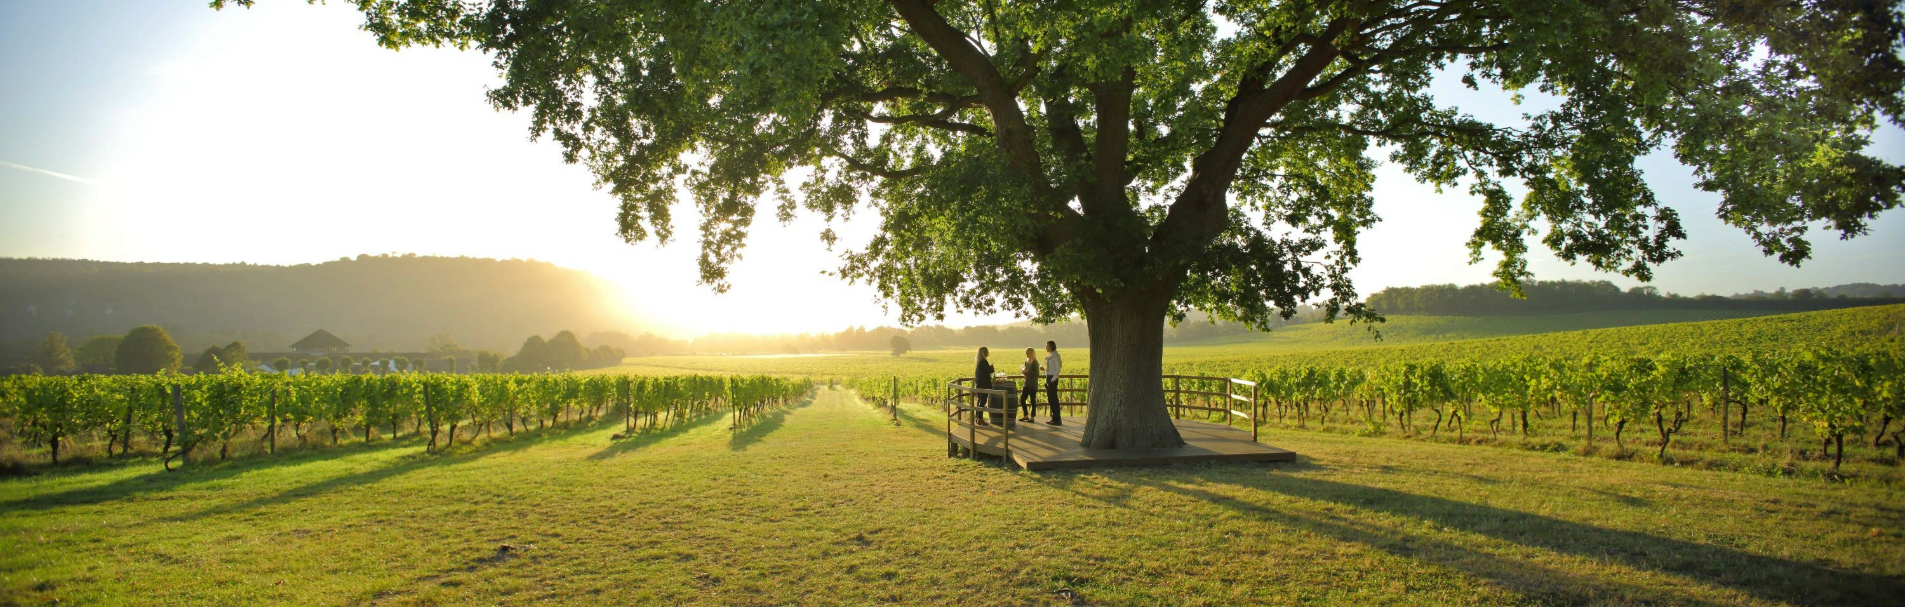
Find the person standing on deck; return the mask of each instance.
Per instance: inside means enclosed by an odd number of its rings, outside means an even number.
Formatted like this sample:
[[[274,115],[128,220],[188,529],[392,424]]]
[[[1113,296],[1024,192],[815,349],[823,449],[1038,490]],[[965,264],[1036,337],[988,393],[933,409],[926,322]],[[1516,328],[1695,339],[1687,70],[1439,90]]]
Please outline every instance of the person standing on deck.
[[[975,388],[989,390],[993,388],[994,367],[988,361],[989,350],[985,347],[980,347],[977,354],[973,382]],[[975,397],[975,403],[985,403],[979,406],[993,406],[990,396],[982,395]],[[1001,413],[992,414],[997,423],[1003,425],[1005,416]],[[987,425],[985,419],[976,414],[974,418],[975,425]]]
[[[1036,408],[1039,365],[1034,348],[1026,348],[1025,357],[1021,366],[1021,373],[1023,385],[1018,396],[1018,405],[1020,412],[1017,420],[1023,422],[1033,422]]]
[[[1047,398],[1051,412],[1051,419],[1045,422],[1050,425],[1058,426],[1062,425],[1060,403],[1057,393],[1057,386],[1062,365],[1062,359],[1057,351],[1055,341],[1048,341],[1046,345],[1047,354],[1044,361],[1045,385]]]

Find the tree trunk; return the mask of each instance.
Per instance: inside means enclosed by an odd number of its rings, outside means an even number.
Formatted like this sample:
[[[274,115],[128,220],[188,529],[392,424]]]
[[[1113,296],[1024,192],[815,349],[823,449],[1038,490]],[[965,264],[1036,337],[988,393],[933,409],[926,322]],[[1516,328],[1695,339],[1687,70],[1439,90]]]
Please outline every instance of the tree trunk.
[[[1115,301],[1088,301],[1085,308],[1091,352],[1088,413],[1082,443],[1087,448],[1139,449],[1176,447],[1184,444],[1169,414],[1161,381],[1162,365],[1163,327],[1167,298],[1134,297]]]

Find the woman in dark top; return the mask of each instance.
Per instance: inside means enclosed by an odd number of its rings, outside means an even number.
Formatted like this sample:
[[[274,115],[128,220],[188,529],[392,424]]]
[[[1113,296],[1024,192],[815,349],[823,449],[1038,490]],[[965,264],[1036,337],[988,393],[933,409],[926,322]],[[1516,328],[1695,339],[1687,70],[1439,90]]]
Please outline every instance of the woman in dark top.
[[[973,387],[980,389],[993,389],[993,382],[994,368],[988,361],[989,350],[985,347],[980,347],[977,354],[976,363],[973,379]],[[975,404],[986,403],[982,406],[994,406],[989,396],[984,398],[975,398]],[[974,419],[977,425],[986,425],[986,420],[975,414]],[[993,414],[997,422],[1003,425],[1003,414]]]
[[[1021,414],[1017,421],[1028,422],[1033,422],[1033,412],[1037,404],[1037,394],[1036,389],[1040,368],[1033,348],[1026,348],[1025,353],[1025,359],[1021,364],[1022,385],[1018,400],[1018,407]]]

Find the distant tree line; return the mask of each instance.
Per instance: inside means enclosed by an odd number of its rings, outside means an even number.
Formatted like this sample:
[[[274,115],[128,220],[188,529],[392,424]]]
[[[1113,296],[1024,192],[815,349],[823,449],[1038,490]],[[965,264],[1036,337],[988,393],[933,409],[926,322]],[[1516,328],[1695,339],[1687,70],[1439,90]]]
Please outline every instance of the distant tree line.
[[[1472,316],[1539,314],[1617,310],[1678,309],[1742,309],[1800,311],[1905,303],[1905,298],[1898,295],[1905,288],[1897,285],[1867,285],[1874,288],[1846,289],[1857,285],[1820,289],[1779,290],[1774,292],[1729,297],[1714,295],[1686,296],[1660,293],[1656,287],[1640,286],[1623,290],[1609,281],[1559,281],[1532,281],[1524,285],[1525,299],[1516,299],[1492,284],[1455,285],[1451,284],[1386,288],[1368,297],[1367,303],[1382,314]],[[1883,293],[1887,295],[1874,297],[1847,296],[1846,292]]]
[[[0,375],[131,374],[176,373],[214,374],[228,371],[235,367],[249,372],[258,369],[244,342],[235,341],[223,346],[211,346],[202,351],[190,367],[184,367],[181,349],[164,328],[154,325],[141,325],[122,335],[95,335],[77,349],[70,348],[67,338],[58,332],[49,332],[21,354],[0,360]],[[420,371],[428,370],[458,372],[457,354],[465,354],[465,360],[475,360],[494,371],[502,357],[492,352],[472,352],[461,348],[445,333],[432,338],[430,351],[417,360],[403,355],[325,356],[295,361],[280,355],[266,365],[271,371],[297,374],[378,373]],[[432,360],[440,361],[430,369]]]
[[[600,345],[593,349],[585,347],[572,331],[564,330],[545,340],[539,335],[527,338],[515,355],[496,361],[479,359],[478,372],[526,373],[570,371],[584,369],[618,366],[626,356],[625,350],[606,344]],[[489,364],[494,364],[495,368],[484,368]]]
[[[143,324],[124,335],[101,335],[90,338],[75,351],[70,349],[66,337],[58,332],[49,332],[33,346],[29,354],[20,360],[9,360],[0,365],[0,374],[32,374],[107,373],[116,370],[127,373],[177,372],[183,360],[179,348],[163,328]],[[233,344],[242,353],[243,344]]]

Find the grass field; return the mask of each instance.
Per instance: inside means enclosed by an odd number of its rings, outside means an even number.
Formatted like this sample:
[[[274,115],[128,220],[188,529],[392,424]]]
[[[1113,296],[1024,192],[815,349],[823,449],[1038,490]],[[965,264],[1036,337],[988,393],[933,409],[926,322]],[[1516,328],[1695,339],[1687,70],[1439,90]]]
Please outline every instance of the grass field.
[[[1294,325],[1269,332],[1167,346],[1164,350],[1165,367],[1239,373],[1279,364],[1369,364],[1401,359],[1464,359],[1537,354],[1565,354],[1589,351],[1655,355],[1666,352],[1708,352],[1742,354],[1757,350],[1813,346],[1864,346],[1905,344],[1905,304],[1768,316],[1740,310],[1619,311],[1530,316],[1472,317],[1398,316],[1378,325],[1380,340],[1361,325],[1342,323]],[[918,350],[899,357],[873,351],[801,356],[676,355],[629,358],[623,366],[594,370],[609,373],[758,373],[815,376],[937,375],[951,377],[970,373],[974,348]],[[1068,369],[1083,373],[1090,359],[1086,344],[1061,344]],[[990,345],[1005,360],[1016,360],[1016,349],[1044,344],[1000,344]]]
[[[1892,604],[1905,588],[1905,495],[1895,489],[1722,473],[1637,463],[1306,432],[1270,432],[1267,440],[1303,455],[1295,464],[1166,467],[1067,473],[1029,473],[945,456],[934,411],[907,405],[896,425],[846,391],[822,388],[815,398],[737,434],[717,415],[632,440],[610,441],[620,425],[572,427],[425,456],[414,442],[240,461],[169,474],[150,461],[72,469],[0,484],[0,604],[254,605],[669,604],[748,605],[1129,605]]]
[[[1264,332],[1234,335],[1182,344],[1186,347],[1207,347],[1233,345],[1248,345],[1270,350],[1290,352],[1390,346],[1624,327],[1751,318],[1771,315],[1766,310],[1690,309],[1686,310],[1626,310],[1535,315],[1478,316],[1472,317],[1396,315],[1374,325],[1381,337],[1372,336],[1365,325],[1344,322],[1299,324]]]

